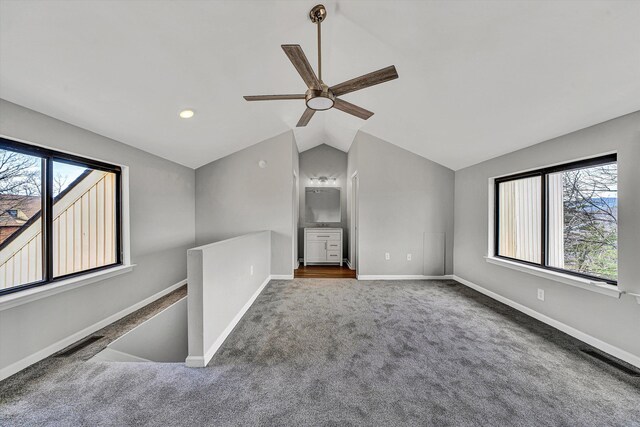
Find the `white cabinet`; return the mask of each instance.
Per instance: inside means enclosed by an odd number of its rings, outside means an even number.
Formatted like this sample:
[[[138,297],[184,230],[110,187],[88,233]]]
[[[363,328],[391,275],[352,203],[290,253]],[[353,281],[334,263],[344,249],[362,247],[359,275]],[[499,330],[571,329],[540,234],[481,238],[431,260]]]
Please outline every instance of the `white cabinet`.
[[[313,264],[317,264],[334,263],[342,266],[342,246],[343,230],[340,228],[305,228],[304,249],[304,265]]]

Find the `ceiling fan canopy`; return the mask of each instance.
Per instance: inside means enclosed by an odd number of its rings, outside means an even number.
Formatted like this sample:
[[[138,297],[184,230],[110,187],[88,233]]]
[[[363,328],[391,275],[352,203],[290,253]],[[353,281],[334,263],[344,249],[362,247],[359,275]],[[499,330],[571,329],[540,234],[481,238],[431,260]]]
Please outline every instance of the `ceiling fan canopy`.
[[[317,25],[318,43],[318,71],[316,75],[301,47],[295,44],[286,44],[281,46],[287,56],[302,78],[307,87],[305,94],[265,95],[243,96],[248,101],[285,100],[305,100],[306,109],[298,122],[296,127],[302,127],[307,125],[316,111],[322,111],[334,108],[366,120],[375,113],[350,103],[337,97],[345,94],[398,78],[397,71],[393,65],[338,84],[330,87],[323,82],[322,77],[321,36],[321,24],[327,16],[326,8],[322,5],[316,5],[311,9],[309,16],[312,22]]]

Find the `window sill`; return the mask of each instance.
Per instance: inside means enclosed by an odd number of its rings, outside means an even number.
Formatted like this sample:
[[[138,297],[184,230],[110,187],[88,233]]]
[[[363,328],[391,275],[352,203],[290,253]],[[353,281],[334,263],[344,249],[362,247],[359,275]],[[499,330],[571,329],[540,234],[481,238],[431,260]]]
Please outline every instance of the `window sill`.
[[[599,282],[553,271],[542,269],[512,261],[502,259],[495,257],[485,257],[486,261],[490,263],[537,276],[547,279],[601,294],[611,297],[619,299],[623,293],[618,287],[603,282]]]
[[[5,295],[0,297],[0,311],[6,310],[15,307],[57,294],[123,274],[132,271],[136,264],[122,265],[88,274],[71,278],[57,282],[44,285]]]

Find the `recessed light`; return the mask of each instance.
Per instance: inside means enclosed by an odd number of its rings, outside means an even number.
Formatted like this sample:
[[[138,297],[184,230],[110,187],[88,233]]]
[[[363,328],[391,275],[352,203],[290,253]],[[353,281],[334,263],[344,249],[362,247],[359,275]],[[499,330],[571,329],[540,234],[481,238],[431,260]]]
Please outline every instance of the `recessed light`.
[[[180,111],[179,116],[184,119],[192,118],[193,117],[195,113],[194,111],[189,109],[185,109],[185,110]]]

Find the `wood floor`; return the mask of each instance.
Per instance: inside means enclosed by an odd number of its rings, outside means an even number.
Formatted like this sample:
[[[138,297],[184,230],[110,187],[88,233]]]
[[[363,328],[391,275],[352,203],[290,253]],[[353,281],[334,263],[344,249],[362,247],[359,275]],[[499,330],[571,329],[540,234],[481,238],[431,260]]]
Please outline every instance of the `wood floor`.
[[[299,278],[356,278],[356,271],[350,269],[346,266],[332,265],[321,265],[305,266],[301,264],[299,268],[294,271],[294,277]]]

